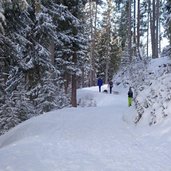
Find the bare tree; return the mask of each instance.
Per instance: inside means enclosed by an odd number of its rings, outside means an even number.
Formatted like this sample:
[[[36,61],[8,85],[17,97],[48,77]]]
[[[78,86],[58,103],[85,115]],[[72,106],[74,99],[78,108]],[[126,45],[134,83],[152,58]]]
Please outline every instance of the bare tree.
[[[107,31],[107,56],[106,61],[105,76],[105,83],[108,83],[109,77],[109,73],[108,75],[109,70],[110,56],[109,57],[110,49],[110,43],[111,35],[110,37],[111,31],[111,20],[112,6],[112,2],[113,1],[109,0],[107,2],[108,6],[107,4],[108,8],[107,6],[108,10],[107,8],[107,29],[106,27]]]
[[[157,0],[156,5],[156,24],[155,28],[156,32],[155,39],[156,44],[155,45],[155,54],[156,58],[158,58],[159,50],[159,0]]]
[[[157,0],[153,0],[152,5],[153,8],[151,9],[153,9],[152,14],[152,20],[151,33],[152,39],[151,37],[152,41],[152,57],[155,58],[156,57],[155,54],[155,48],[156,44],[155,40],[155,36],[156,28],[155,30],[156,25],[155,27],[156,17],[156,8],[155,1]]]
[[[136,54],[136,0],[134,0],[134,23],[133,21],[134,25],[134,32],[132,33],[134,33],[133,37],[134,51],[133,52],[135,56]]]
[[[137,7],[137,51],[139,57],[140,55],[139,49],[140,47],[140,0],[138,0]]]
[[[158,28],[159,12],[159,0],[157,0],[157,3],[156,0],[153,0],[152,3],[152,11],[153,9],[152,13],[151,22],[150,21],[151,25],[151,33],[152,49],[152,58],[158,58]]]
[[[149,56],[149,43],[150,41],[149,40],[150,36],[149,35],[150,31],[149,33],[150,29],[150,25],[151,13],[151,0],[148,0],[148,12],[147,16],[148,14],[147,25],[147,56]]]
[[[94,4],[92,0],[89,0],[90,12],[90,36],[91,34],[90,42],[91,40],[90,47],[90,63],[91,67],[90,74],[90,86],[96,85],[95,84],[95,57],[94,53],[95,47],[96,31],[97,14],[97,3],[95,3],[95,15],[94,12]],[[94,25],[93,23],[94,20]]]
[[[94,85],[95,85],[96,80],[95,77],[96,79],[95,64],[95,47],[96,43],[95,45],[97,33],[97,3],[95,3],[95,7],[94,22],[94,27],[93,25],[94,29],[92,35],[92,44],[91,48],[92,54],[92,82],[91,80],[93,86]]]
[[[93,56],[92,50],[93,51],[91,44],[92,45],[93,30],[93,23],[92,19],[93,21],[92,16],[92,0],[89,0],[90,12],[90,36],[91,34],[90,41],[91,41],[90,44],[90,63],[91,67],[90,74],[90,86],[94,85],[93,84],[93,66],[92,68],[93,64],[93,60],[94,62],[93,57]]]
[[[131,15],[131,2],[133,1],[129,0],[128,3],[128,50],[129,60],[131,63],[132,59],[132,49],[131,51],[132,45],[132,41],[131,26],[131,20],[132,22]]]

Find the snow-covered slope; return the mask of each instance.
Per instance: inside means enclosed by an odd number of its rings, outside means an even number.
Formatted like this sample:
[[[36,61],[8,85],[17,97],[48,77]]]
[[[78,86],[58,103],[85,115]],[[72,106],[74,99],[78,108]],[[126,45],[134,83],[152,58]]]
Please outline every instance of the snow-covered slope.
[[[171,59],[167,57],[162,57],[164,58],[153,59],[150,61],[140,61],[133,64],[124,70],[120,71],[115,77],[115,84],[122,84],[128,87],[128,86],[132,86],[134,89],[134,99],[138,114],[134,121],[137,123],[141,123],[142,119],[146,121],[142,123],[148,123],[149,125],[156,124],[161,122],[169,116],[171,117],[171,92]]]

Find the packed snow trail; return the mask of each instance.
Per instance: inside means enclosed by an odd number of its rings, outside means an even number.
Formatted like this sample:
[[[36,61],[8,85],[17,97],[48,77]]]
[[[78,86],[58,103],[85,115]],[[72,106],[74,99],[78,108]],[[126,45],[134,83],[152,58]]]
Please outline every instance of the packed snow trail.
[[[140,127],[133,124],[133,119],[136,113],[133,106],[128,109],[127,102],[127,89],[119,89],[117,94],[111,94],[99,93],[97,87],[83,89],[78,91],[78,98],[81,98],[80,103],[91,106],[92,104],[97,107],[82,107],[65,109],[51,112],[38,117],[33,118],[21,124],[9,132],[5,135],[0,137],[0,171],[171,171],[171,149],[170,147],[171,139],[169,135],[171,132],[171,127],[163,127],[162,131],[157,127],[154,129],[145,125]]]

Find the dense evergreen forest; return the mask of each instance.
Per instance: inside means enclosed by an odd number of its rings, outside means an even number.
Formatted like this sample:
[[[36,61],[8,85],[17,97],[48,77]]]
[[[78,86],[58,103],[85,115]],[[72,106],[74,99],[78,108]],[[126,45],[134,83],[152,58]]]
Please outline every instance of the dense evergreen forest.
[[[0,134],[2,134],[19,123],[32,117],[53,110],[71,106],[77,107],[76,90],[78,88],[96,85],[97,77],[101,76],[106,84],[109,81],[121,66],[123,67],[136,60],[143,60],[149,58],[159,58],[161,50],[164,36],[171,42],[171,0],[136,0],[105,0],[24,0],[1,0],[0,3]],[[167,53],[170,53],[170,46],[168,46]]]

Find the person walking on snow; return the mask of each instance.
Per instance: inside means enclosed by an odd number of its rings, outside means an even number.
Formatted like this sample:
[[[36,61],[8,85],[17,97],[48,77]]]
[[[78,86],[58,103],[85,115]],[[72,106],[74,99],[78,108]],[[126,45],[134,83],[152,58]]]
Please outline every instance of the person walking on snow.
[[[103,85],[103,81],[100,77],[97,82],[97,84],[99,87],[99,92],[101,92],[101,86]]]
[[[132,104],[133,92],[130,86],[128,93],[128,105],[129,107],[133,105]]]
[[[109,81],[109,86],[110,94],[112,94],[113,82],[111,81]]]

